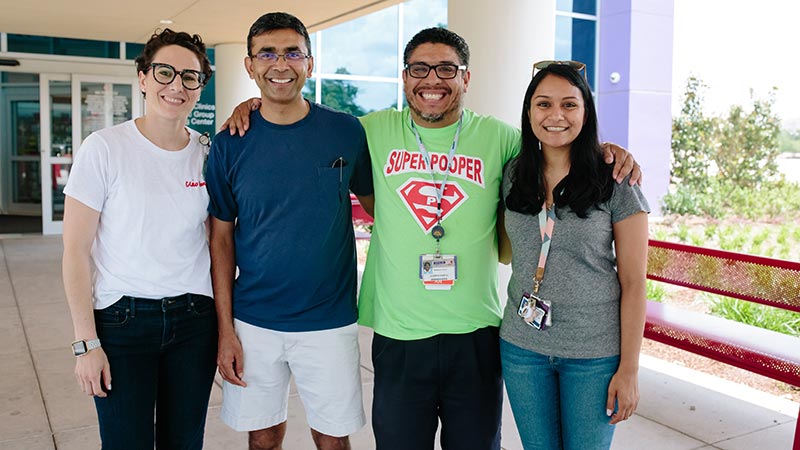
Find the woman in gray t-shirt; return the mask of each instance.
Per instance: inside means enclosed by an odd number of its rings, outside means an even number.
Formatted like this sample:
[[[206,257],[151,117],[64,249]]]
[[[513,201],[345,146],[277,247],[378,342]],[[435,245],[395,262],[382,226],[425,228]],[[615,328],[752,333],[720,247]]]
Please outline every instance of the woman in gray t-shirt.
[[[581,62],[539,62],[534,67],[539,70],[527,88],[522,114],[521,154],[509,163],[504,175],[505,226],[512,251],[512,276],[508,289],[509,296],[500,333],[502,365],[509,398],[525,449],[609,449],[615,424],[632,416],[638,401],[638,360],[645,319],[645,277],[647,250],[647,203],[638,187],[613,182],[611,167],[604,163],[598,137],[596,112]]]

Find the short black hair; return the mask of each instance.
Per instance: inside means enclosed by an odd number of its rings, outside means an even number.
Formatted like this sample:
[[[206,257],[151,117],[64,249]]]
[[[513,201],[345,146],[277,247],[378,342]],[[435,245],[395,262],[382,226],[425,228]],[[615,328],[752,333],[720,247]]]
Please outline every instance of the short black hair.
[[[205,76],[203,87],[207,84],[212,75],[212,71],[210,62],[206,53],[206,47],[200,36],[196,34],[192,35],[185,32],[176,32],[168,28],[161,30],[156,30],[145,45],[140,55],[136,57],[134,61],[137,69],[137,73],[142,72],[146,73],[150,68],[153,62],[155,54],[162,48],[171,45],[177,45],[185,48],[191,51],[199,60],[201,67],[201,71]]]
[[[251,48],[252,44],[252,38],[273,30],[286,29],[291,29],[304,37],[309,57],[311,54],[311,46],[310,37],[304,24],[296,17],[288,13],[282,12],[271,12],[263,15],[256,20],[250,28],[247,38],[247,47],[248,56],[253,56]]]
[[[444,44],[453,48],[457,54],[460,60],[460,64],[469,66],[470,51],[467,43],[461,36],[451,31],[441,27],[433,27],[422,30],[412,37],[405,48],[403,58],[405,64],[409,64],[410,56],[417,47],[425,43]]]

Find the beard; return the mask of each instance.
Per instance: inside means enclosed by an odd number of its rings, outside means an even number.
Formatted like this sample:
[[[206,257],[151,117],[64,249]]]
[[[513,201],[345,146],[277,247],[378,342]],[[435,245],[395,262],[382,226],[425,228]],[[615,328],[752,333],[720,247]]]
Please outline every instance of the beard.
[[[435,123],[439,122],[443,120],[445,115],[444,113],[424,113],[418,109],[410,105],[410,109],[415,112],[417,116],[421,118],[424,121],[430,123]]]
[[[424,121],[432,124],[440,122],[449,114],[458,110],[462,107],[462,103],[460,99],[452,105],[447,110],[440,112],[422,112],[413,102],[406,100],[409,108],[415,115]]]

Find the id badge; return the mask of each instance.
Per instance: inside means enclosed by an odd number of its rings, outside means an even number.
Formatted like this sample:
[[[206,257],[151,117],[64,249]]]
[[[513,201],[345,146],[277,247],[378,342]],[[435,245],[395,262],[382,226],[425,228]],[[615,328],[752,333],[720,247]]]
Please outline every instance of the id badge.
[[[521,298],[517,313],[523,320],[528,325],[536,329],[541,330],[547,327],[551,326],[550,317],[550,304],[533,295],[525,292]]]
[[[456,255],[452,255],[422,254],[419,259],[419,277],[426,289],[431,290],[450,290],[457,278],[457,259]]]

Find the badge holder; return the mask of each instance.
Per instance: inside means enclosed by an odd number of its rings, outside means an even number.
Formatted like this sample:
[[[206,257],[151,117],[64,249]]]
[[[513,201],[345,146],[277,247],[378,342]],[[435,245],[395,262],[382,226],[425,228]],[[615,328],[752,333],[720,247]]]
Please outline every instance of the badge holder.
[[[517,313],[523,320],[528,325],[538,330],[543,330],[552,325],[550,313],[551,306],[549,302],[545,301],[534,295],[524,292],[519,305]]]
[[[419,277],[424,286],[427,290],[450,290],[457,278],[457,259],[456,255],[444,255],[440,253],[440,240],[444,235],[444,228],[438,223],[431,231],[432,236],[436,239],[436,251],[432,254],[421,254],[419,260]]]

